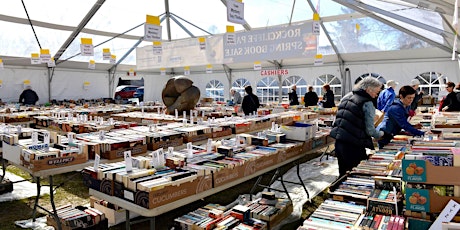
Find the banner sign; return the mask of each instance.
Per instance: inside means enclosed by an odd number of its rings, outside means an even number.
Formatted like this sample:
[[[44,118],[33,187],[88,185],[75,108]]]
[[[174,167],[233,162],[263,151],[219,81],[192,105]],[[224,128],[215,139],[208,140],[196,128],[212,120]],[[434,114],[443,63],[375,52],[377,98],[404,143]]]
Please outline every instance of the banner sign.
[[[204,66],[211,64],[252,63],[256,60],[277,60],[289,58],[310,58],[315,57],[317,50],[317,36],[312,33],[312,22],[296,25],[272,27],[271,28],[215,35],[211,37],[206,37],[206,46],[203,47],[199,40],[195,38],[166,42],[161,42],[161,54],[156,50],[153,45],[136,48],[136,56],[137,70],[150,70],[156,68],[173,68],[187,66]],[[232,35],[229,41],[228,34]]]

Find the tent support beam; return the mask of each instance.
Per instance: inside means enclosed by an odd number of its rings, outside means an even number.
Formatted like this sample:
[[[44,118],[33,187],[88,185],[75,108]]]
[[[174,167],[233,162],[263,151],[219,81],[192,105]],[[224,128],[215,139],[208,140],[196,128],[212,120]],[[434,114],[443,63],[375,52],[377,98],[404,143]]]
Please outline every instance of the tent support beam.
[[[179,27],[181,27],[183,31],[187,33],[190,37],[195,38],[196,36],[194,35],[183,25],[174,17],[174,14],[170,13],[169,16],[169,18],[173,20]]]
[[[23,0],[21,0],[22,4],[26,14],[28,20],[34,35],[40,49],[42,49],[41,45],[38,38],[33,25],[28,13],[27,9]]]
[[[169,2],[169,0],[165,0],[165,8],[166,24],[168,38],[168,42],[169,41],[173,40],[171,38],[171,34],[170,19]]]
[[[170,14],[174,17],[172,18],[176,18],[176,17],[185,22],[198,29],[210,35],[214,35],[213,34],[192,23],[173,13]],[[177,24],[177,21],[176,22]]]
[[[106,0],[98,0],[93,6],[80,23],[77,27],[67,39],[58,51],[54,56],[55,61],[57,62],[62,55],[70,45],[77,36],[90,20],[99,9],[105,1]]]
[[[338,59],[339,69],[342,83],[345,78],[345,74],[344,67],[345,63],[337,47],[330,36],[328,31],[324,25],[323,21],[321,20],[320,19],[320,24],[326,36],[334,51],[337,56]],[[312,11],[319,14],[313,4],[311,0],[308,0],[308,3]]]
[[[232,87],[232,69],[225,64],[222,64],[223,68],[229,84],[229,97],[231,100],[231,95],[230,90]]]

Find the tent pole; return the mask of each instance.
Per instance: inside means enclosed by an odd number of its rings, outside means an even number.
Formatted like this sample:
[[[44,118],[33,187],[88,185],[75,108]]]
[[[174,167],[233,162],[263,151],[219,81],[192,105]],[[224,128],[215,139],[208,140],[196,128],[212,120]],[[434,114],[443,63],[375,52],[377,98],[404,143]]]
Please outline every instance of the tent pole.
[[[52,77],[51,68],[47,68],[48,78],[48,101],[51,102],[51,83]]]
[[[223,64],[224,72],[225,72],[229,85],[228,83],[229,87],[228,94],[230,99],[231,99],[231,95],[230,91],[232,84],[232,69],[230,68],[225,64]]]

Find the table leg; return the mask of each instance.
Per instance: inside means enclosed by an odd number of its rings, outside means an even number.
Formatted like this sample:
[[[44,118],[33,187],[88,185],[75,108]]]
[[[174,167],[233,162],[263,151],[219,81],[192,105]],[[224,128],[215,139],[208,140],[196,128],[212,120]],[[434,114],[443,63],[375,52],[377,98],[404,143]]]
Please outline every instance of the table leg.
[[[53,176],[49,176],[50,190],[50,202],[53,210],[52,214],[57,224],[58,229],[60,230],[62,229],[61,222],[57,214],[56,208],[54,200],[54,195],[53,180]]]
[[[130,230],[130,211],[126,209],[125,208],[126,217],[125,228],[126,230]]]
[[[0,156],[0,160],[2,163],[2,175],[0,175],[0,182],[2,182],[5,177],[6,173],[6,160],[1,157]]]
[[[36,216],[36,212],[38,207],[38,203],[41,191],[40,177],[39,179],[39,177],[35,177],[34,176],[37,187],[37,194],[35,198],[34,209],[33,207],[33,212],[32,216],[33,222],[35,222]]]
[[[155,230],[155,217],[151,217],[149,223],[150,221],[150,230]]]

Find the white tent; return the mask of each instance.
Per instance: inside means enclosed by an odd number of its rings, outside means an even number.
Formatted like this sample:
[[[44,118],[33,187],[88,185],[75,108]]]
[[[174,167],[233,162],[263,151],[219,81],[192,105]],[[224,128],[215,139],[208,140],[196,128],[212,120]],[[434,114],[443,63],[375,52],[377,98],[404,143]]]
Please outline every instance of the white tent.
[[[421,80],[423,89],[437,96],[446,81],[459,82],[458,56],[455,30],[458,17],[455,1],[395,0],[378,1],[374,0],[317,0],[291,1],[269,0],[244,0],[244,24],[235,24],[227,21],[227,0],[188,1],[184,0],[147,1],[59,0],[13,0],[0,9],[0,57],[3,62],[3,68],[0,72],[0,97],[3,101],[12,102],[16,101],[25,83],[30,83],[40,96],[40,104],[53,99],[69,99],[111,97],[120,77],[127,77],[128,70],[135,69],[138,78],[144,78],[146,100],[160,100],[162,88],[170,76],[183,74],[185,65],[146,66],[139,68],[139,52],[153,44],[143,40],[145,15],[159,16],[161,20],[163,44],[178,44],[195,41],[200,37],[205,37],[208,41],[225,35],[227,25],[234,25],[236,33],[250,33],[273,28],[312,24],[314,11],[320,15],[320,34],[317,38],[315,53],[324,56],[320,65],[313,64],[318,60],[314,55],[306,57],[289,57],[216,63],[212,65],[212,73],[206,73],[206,63],[190,65],[190,76],[201,90],[203,96],[212,96],[219,100],[227,100],[229,88],[252,84],[264,101],[276,101],[286,93],[288,86],[295,83],[302,86],[300,92],[309,84],[318,87],[326,82],[334,86],[337,95],[344,94],[357,79],[369,75],[377,77],[384,82],[392,78],[406,85],[414,78]],[[49,68],[46,64],[31,65],[31,53],[40,53],[40,49],[48,49],[57,66]],[[81,38],[92,38],[95,56],[81,56],[80,51]],[[288,74],[268,76],[254,70],[254,61],[260,61],[263,70],[278,69],[290,70]],[[116,55],[116,65],[102,58],[103,48],[109,48],[111,53]],[[189,51],[177,48],[178,57],[185,61]],[[95,60],[95,69],[88,69],[89,60]]]

